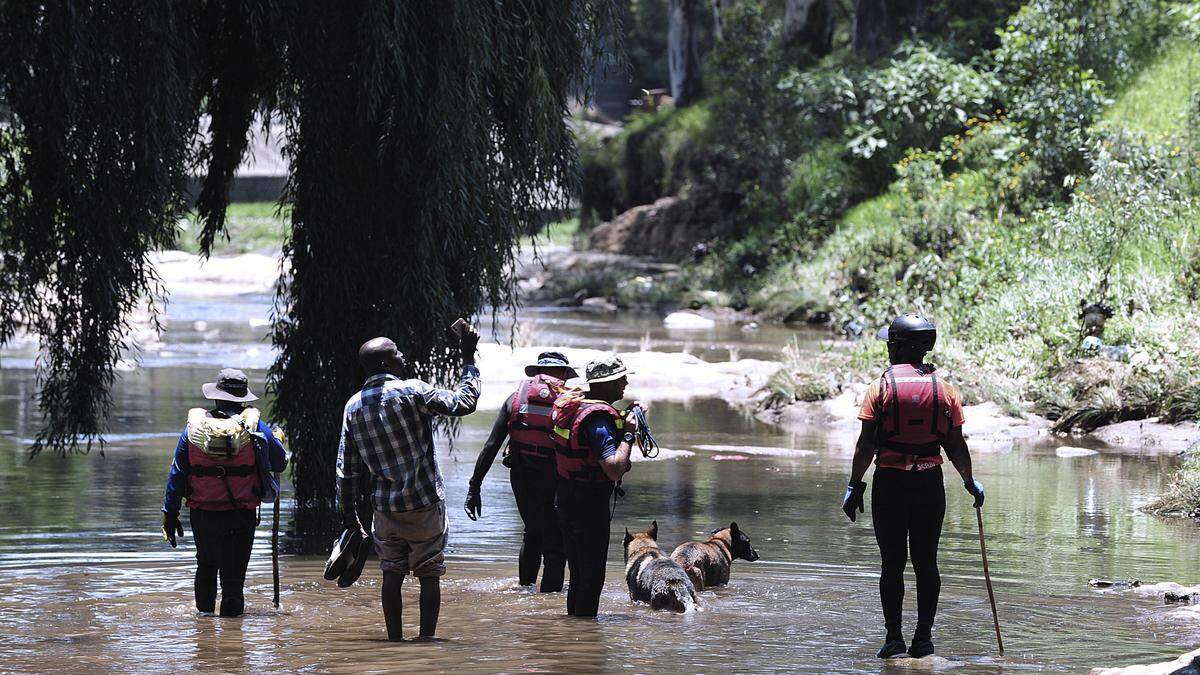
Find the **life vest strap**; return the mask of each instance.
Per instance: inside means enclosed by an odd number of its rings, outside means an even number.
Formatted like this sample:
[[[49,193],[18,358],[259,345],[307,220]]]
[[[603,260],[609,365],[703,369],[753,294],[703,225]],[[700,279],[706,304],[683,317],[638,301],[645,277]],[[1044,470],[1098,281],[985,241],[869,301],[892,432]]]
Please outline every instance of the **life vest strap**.
[[[526,456],[548,459],[553,457],[556,451],[555,448],[530,444],[520,443],[510,441],[510,448]]]
[[[944,461],[942,455],[919,455],[903,453],[885,449],[880,451],[876,459],[876,465],[881,468],[893,468],[908,471],[924,471],[941,465]]]
[[[256,474],[256,465],[231,465],[193,466],[190,471],[193,476],[201,477],[251,476]]]

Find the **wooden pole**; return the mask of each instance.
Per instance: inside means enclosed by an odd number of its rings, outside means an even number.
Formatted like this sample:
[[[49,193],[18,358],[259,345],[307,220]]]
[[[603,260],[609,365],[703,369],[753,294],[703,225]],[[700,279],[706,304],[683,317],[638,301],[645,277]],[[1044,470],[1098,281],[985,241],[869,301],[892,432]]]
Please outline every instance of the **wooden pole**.
[[[280,507],[281,495],[277,492],[276,499],[273,506],[272,547],[272,560],[274,592],[273,597],[273,604],[276,609],[280,609],[280,578],[278,552],[278,540],[280,520]]]
[[[987,557],[983,526],[981,507],[976,507],[979,535],[985,578],[991,609],[993,615],[994,625],[1000,656],[1004,656],[1004,650],[998,618],[992,583],[990,579],[990,574]]]

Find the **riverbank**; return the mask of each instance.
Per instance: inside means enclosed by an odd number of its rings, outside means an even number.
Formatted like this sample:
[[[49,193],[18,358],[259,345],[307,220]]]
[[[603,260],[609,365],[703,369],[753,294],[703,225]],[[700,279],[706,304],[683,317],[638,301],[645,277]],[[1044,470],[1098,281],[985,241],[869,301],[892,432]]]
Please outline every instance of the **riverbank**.
[[[781,361],[735,360],[723,363],[708,362],[690,354],[643,350],[626,354],[629,365],[639,373],[631,377],[631,390],[646,400],[684,400],[715,396],[754,413],[759,419],[790,431],[820,428],[832,436],[854,437],[858,430],[857,411],[869,382],[868,374],[883,367],[882,351],[862,348],[855,342],[834,339],[830,339],[817,351],[781,351]],[[524,302],[549,302],[602,315],[618,311],[613,298],[592,295],[586,284],[576,284],[567,297],[563,293],[574,286],[563,279],[583,279],[591,270],[613,278],[624,277],[627,287],[640,285],[646,297],[653,294],[651,277],[672,275],[673,266],[620,255],[576,251],[561,243],[539,247],[537,256],[527,247],[518,259],[518,276]],[[155,255],[154,265],[170,295],[214,297],[272,293],[282,267],[277,250],[205,259],[180,250]],[[1016,444],[1051,437],[1052,420],[1029,410],[1031,404],[1006,404],[986,398],[986,388],[970,386],[964,434],[983,451],[1006,450]],[[1180,454],[1200,442],[1200,426],[1194,422],[1164,423],[1155,418],[1105,424],[1090,431],[1056,435],[1067,446],[1081,443],[1111,452]],[[526,345],[515,349],[496,344],[482,344],[480,360],[488,385],[482,405],[499,404],[503,398],[493,401],[494,392],[510,390],[521,375],[520,365],[535,360],[538,348]],[[818,400],[768,401],[770,380],[789,368],[836,380]],[[735,324],[752,331],[758,328],[756,317],[734,311],[700,310],[669,314],[664,325],[703,330],[719,322]],[[602,352],[594,349],[569,350],[572,361],[582,365]],[[652,312],[653,302],[633,306]],[[1098,361],[1096,369],[1116,366]]]

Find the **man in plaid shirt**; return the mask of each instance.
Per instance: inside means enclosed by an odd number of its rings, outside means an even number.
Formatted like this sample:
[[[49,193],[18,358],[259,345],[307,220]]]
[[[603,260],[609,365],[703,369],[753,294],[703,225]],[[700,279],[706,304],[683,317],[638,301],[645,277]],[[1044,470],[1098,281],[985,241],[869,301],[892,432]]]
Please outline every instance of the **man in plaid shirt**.
[[[456,390],[442,390],[416,379],[402,379],[408,365],[392,340],[380,337],[364,343],[359,352],[359,359],[368,376],[360,392],[349,399],[345,408],[337,462],[337,486],[344,524],[349,528],[362,528],[356,508],[370,484],[370,500],[374,511],[372,533],[383,571],[382,602],[389,640],[402,640],[401,584],[409,572],[420,580],[420,638],[433,639],[440,609],[440,577],[445,573],[444,554],[448,531],[443,482],[436,459],[432,427],[433,416],[462,417],[475,411],[481,380],[473,359],[480,334],[468,324],[460,333],[464,369]]]

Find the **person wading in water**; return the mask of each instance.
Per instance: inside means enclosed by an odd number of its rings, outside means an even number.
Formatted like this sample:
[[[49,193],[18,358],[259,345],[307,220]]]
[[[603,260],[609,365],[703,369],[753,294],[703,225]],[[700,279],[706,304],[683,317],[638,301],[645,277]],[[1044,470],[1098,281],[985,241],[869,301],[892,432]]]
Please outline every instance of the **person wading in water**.
[[[879,331],[878,338],[886,340],[891,365],[868,390],[858,416],[863,423],[854,455],[852,473],[841,507],[852,522],[864,510],[865,474],[874,458],[876,466],[872,498],[872,521],[882,560],[879,587],[887,637],[877,656],[887,658],[907,653],[914,658],[934,654],[932,632],[940,589],[937,553],[945,509],[941,450],[945,450],[978,508],[984,501],[984,487],[973,478],[970,454],[962,433],[963,412],[957,390],[932,366],[924,363],[925,354],[933,348],[937,331],[931,321],[911,313],[896,318],[889,327]],[[910,552],[917,583],[918,619],[911,646],[906,650],[902,629],[903,572]]]
[[[369,477],[373,540],[381,561],[383,580],[381,593],[388,640],[402,641],[402,581],[410,571],[420,581],[420,639],[433,639],[440,610],[440,577],[445,574],[444,554],[449,523],[444,501],[444,485],[435,454],[432,423],[435,416],[462,417],[475,411],[480,391],[480,376],[474,361],[479,332],[467,324],[460,333],[460,353],[465,366],[455,391],[438,389],[418,379],[403,379],[410,370],[393,340],[381,336],[365,342],[359,350],[359,360],[368,376],[361,389],[346,403],[337,460],[337,488],[343,523],[348,528],[363,528],[357,511],[360,498],[366,497],[361,486]]]
[[[526,378],[507,399],[495,419],[491,432],[478,457],[464,507],[468,517],[474,520],[482,516],[481,484],[505,439],[509,437],[509,449],[503,464],[510,467],[511,486],[524,527],[523,540],[519,558],[519,585],[524,586],[535,584],[540,564],[544,561],[540,592],[559,592],[563,589],[565,560],[563,540],[554,507],[555,487],[555,447],[553,423],[550,418],[553,403],[564,390],[566,380],[578,375],[560,352],[542,352],[535,363],[525,367]]]
[[[190,409],[187,422],[177,444],[166,487],[162,512],[162,534],[172,547],[177,547],[177,537],[184,533],[179,518],[181,499],[186,496],[197,561],[194,583],[196,610],[208,614],[215,612],[218,577],[222,593],[219,615],[228,618],[244,614],[244,583],[258,519],[256,511],[261,502],[273,503],[278,497],[277,475],[287,467],[285,447],[260,418],[259,410],[244,405],[258,398],[248,390],[247,376],[239,369],[222,369],[216,382],[202,385],[203,397],[215,402],[214,409]]]
[[[565,392],[555,401],[551,414],[555,429],[557,481],[555,503],[562,530],[570,574],[567,602],[567,615],[582,617],[596,617],[604,581],[610,534],[610,503],[616,484],[631,467],[630,454],[635,441],[638,420],[632,412],[620,413],[611,405],[623,397],[629,372],[621,360],[614,355],[592,361],[586,368],[587,394],[577,390]]]

